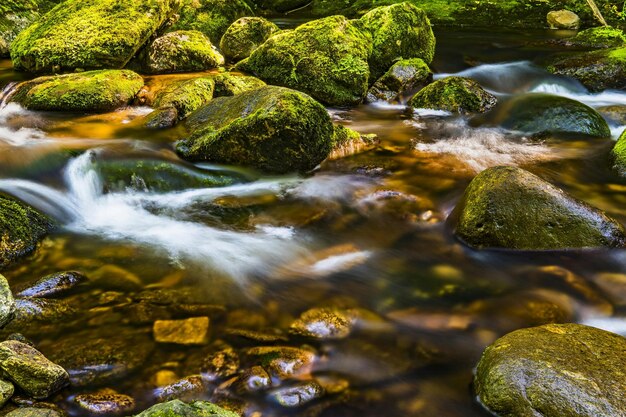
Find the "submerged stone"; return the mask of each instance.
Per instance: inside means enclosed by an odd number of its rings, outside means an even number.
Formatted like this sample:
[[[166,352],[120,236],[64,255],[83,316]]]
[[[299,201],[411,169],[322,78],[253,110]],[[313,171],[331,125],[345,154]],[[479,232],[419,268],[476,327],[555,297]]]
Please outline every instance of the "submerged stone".
[[[290,408],[300,407],[310,402],[320,398],[324,395],[324,390],[318,382],[314,381],[307,381],[292,386],[279,388],[271,393],[269,397],[274,401],[283,407]]]
[[[255,75],[268,83],[292,88],[309,94],[316,99],[330,105],[351,105],[359,103],[365,95],[368,87],[369,79],[368,61],[372,50],[371,35],[362,30],[354,23],[342,16],[333,16],[305,23],[293,30],[281,32],[273,36],[260,46],[245,60],[240,62],[237,68]]]
[[[78,286],[89,281],[87,277],[79,271],[65,271],[47,275],[40,279],[30,286],[16,294],[20,297],[51,298],[61,295],[63,295],[73,290]]]
[[[4,380],[0,380],[0,407],[3,407],[10,399],[13,396],[15,389],[14,385],[10,382]]]
[[[156,39],[140,53],[136,59],[129,64],[129,67],[143,73],[158,74],[203,71],[224,65],[224,58],[206,35],[201,32],[194,30],[181,31],[167,33]]]
[[[77,310],[64,300],[49,299],[41,298],[17,298],[16,303],[15,320],[9,324],[9,328],[17,330],[26,325],[32,324],[32,322],[49,323],[59,323],[64,322],[76,315]]]
[[[409,100],[408,105],[415,108],[431,109],[463,114],[468,113],[480,113],[485,112],[494,107],[497,101],[496,97],[486,91],[475,81],[468,78],[454,76],[442,79],[434,82],[425,87]]]
[[[36,399],[44,399],[48,397],[66,386],[69,382],[69,378],[67,372],[60,366],[50,361],[36,349],[26,344],[16,341],[5,341],[0,344],[0,368],[5,376],[13,382],[28,395]]]
[[[309,350],[300,348],[283,346],[265,346],[246,349],[245,354],[248,358],[262,366],[273,376],[282,380],[297,376],[309,374],[312,370],[316,357],[315,353]]]
[[[571,77],[579,81],[592,92],[598,92],[607,89],[622,89],[626,88],[626,47],[620,47],[588,52],[584,52],[573,56],[565,57],[556,57],[547,65],[547,69],[554,74]]]
[[[270,389],[272,385],[271,377],[263,367],[259,366],[253,366],[253,367],[243,372],[239,377],[236,383],[236,388],[238,392],[243,394]]]
[[[246,165],[270,172],[309,171],[328,156],[332,146],[333,127],[330,117],[324,107],[308,96],[299,92],[279,87],[267,86],[231,97],[224,97],[215,99],[192,114],[187,121],[187,127],[191,135],[177,144],[176,150],[183,158],[196,161],[202,160],[225,163]]]
[[[208,343],[209,317],[197,317],[181,320],[158,320],[154,323],[153,330],[155,341],[159,343],[168,343],[184,345],[203,345]]]
[[[109,112],[131,103],[135,96],[143,86],[143,78],[134,72],[127,70],[99,70],[63,75],[41,77],[19,84],[11,100],[17,102],[29,110],[63,111]]]
[[[560,135],[580,135],[588,137],[608,138],[611,134],[609,126],[601,115],[594,109],[578,101],[565,97],[547,94],[536,93],[523,95],[513,99],[507,103],[497,112],[504,116],[501,125],[505,128],[537,135],[553,134]]]
[[[547,22],[551,29],[563,29],[576,30],[580,27],[581,21],[580,17],[572,11],[566,10],[560,10],[556,11],[552,11],[547,14]]]
[[[432,74],[427,64],[420,58],[409,59],[401,60],[393,64],[389,70],[381,77],[380,77],[368,91],[366,98],[368,102],[373,102],[381,100],[393,103],[403,102],[403,99],[413,94],[425,86],[432,81]]]
[[[220,349],[209,354],[204,360],[201,370],[210,380],[223,379],[234,375],[238,372],[240,364],[239,356],[235,350],[235,349],[228,345],[219,345]]]
[[[71,71],[78,68],[84,69],[107,68],[123,68],[126,64],[167,19],[173,14],[177,2],[173,0],[130,0],[122,2],[115,0],[66,0],[19,34],[11,46],[11,55],[15,69],[39,73],[44,72]]]
[[[556,250],[572,248],[603,247],[623,247],[626,243],[626,235],[622,226],[600,210],[574,198],[555,186],[530,173],[519,168],[502,166],[487,169],[473,179],[455,210],[458,215],[455,233],[460,239],[472,247],[481,248],[503,248],[523,250]]]
[[[329,308],[315,308],[304,312],[300,317],[291,324],[290,331],[295,334],[321,339],[339,339],[348,337],[356,320],[355,315],[349,311]]]
[[[194,399],[200,397],[207,392],[208,388],[206,383],[201,375],[192,375],[187,377],[177,380],[165,386],[157,388],[155,391],[155,397],[161,402],[177,399],[182,400]]]
[[[258,17],[244,17],[231,24],[228,29],[222,37],[220,43],[220,49],[227,59],[231,61],[236,62],[248,57],[259,46],[275,33],[279,31],[278,26],[264,18]]]
[[[173,400],[168,402],[155,405],[139,414],[135,417],[239,417],[239,415],[233,412],[229,411],[209,402],[203,401],[198,401],[189,403],[185,403],[179,400]]]
[[[529,416],[541,415],[547,417],[578,416],[611,417],[626,414],[626,339],[616,334],[577,324],[552,324],[544,326],[520,330],[510,333],[499,339],[485,350],[477,368],[474,387],[479,399],[486,408],[497,415],[508,416]]]
[[[104,415],[126,415],[133,411],[135,407],[135,402],[133,398],[127,395],[121,394],[111,388],[106,388],[93,393],[80,394],[75,397],[74,401],[79,408],[93,416]]]

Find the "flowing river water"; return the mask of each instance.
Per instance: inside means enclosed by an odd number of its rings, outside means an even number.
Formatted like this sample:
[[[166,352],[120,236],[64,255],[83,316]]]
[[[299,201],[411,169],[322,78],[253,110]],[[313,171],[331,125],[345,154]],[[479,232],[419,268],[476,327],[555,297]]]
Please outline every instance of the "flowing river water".
[[[139,410],[157,401],[155,375],[166,372],[179,378],[198,373],[197,358],[205,354],[206,348],[156,344],[151,339],[152,323],[141,315],[146,299],[158,305],[200,306],[211,318],[211,341],[224,340],[237,349],[260,345],[308,346],[316,352],[312,374],[344,390],[299,408],[286,410],[261,393],[239,394],[249,415],[358,416],[487,416],[475,402],[470,387],[472,372],[484,348],[498,337],[514,329],[552,322],[583,322],[626,335],[626,250],[522,253],[472,250],[454,239],[447,220],[468,183],[480,170],[497,165],[522,166],[626,223],[626,183],[610,171],[608,156],[613,141],[570,137],[536,141],[482,122],[435,112],[409,112],[401,105],[364,105],[351,109],[328,109],[336,121],[363,133],[376,133],[381,142],[374,150],[325,163],[311,175],[268,176],[236,167],[183,163],[171,149],[182,130],[153,131],[142,128],[137,120],[151,109],[134,107],[103,115],[57,114],[27,111],[12,103],[0,107],[0,190],[28,203],[53,217],[60,224],[35,255],[4,272],[15,292],[48,273],[77,269],[94,278],[88,289],[66,299],[70,309],[4,332],[20,331],[52,359],[63,358],[87,346],[111,345],[112,356],[142,356],[123,378],[104,385],[135,397]],[[526,93],[547,92],[574,98],[596,108],[626,105],[626,93],[614,91],[591,94],[574,81],[551,76],[534,63],[560,48],[553,40],[570,34],[545,31],[527,32],[436,28],[438,47],[433,67],[437,78],[458,74],[476,79],[502,102]],[[139,186],[115,188],[105,183],[101,167],[114,161],[167,161],[190,171],[237,179],[232,184],[212,188],[192,187],[148,191]],[[289,324],[303,312],[314,307],[356,308],[366,313],[347,339],[317,342],[288,335]],[[72,407],[72,395],[98,387],[90,384],[64,391],[53,399],[75,415],[82,413]],[[13,71],[8,60],[0,62],[0,89],[25,77]],[[624,127],[619,120],[609,120],[615,140]],[[203,395],[212,400],[220,389],[217,382]],[[147,81],[159,83],[159,75]]]

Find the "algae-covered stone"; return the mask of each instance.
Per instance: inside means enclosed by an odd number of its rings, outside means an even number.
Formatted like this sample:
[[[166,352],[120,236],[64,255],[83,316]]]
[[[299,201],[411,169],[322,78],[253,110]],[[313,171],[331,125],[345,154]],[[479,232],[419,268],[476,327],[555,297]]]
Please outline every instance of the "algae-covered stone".
[[[0,4],[0,57],[9,57],[9,46],[18,34],[29,26],[59,2],[59,0],[3,0]]]
[[[310,3],[310,0],[255,0],[255,3],[261,8],[277,12],[282,13],[294,10],[305,6]]]
[[[13,319],[16,307],[14,299],[8,282],[4,276],[0,274],[0,328],[5,326]]]
[[[261,365],[273,376],[282,380],[290,378],[309,374],[312,370],[316,357],[315,353],[307,349],[284,346],[263,346],[246,349],[244,353],[250,360]]]
[[[129,68],[148,74],[158,74],[202,71],[219,67],[224,64],[224,58],[206,35],[196,30],[182,30],[168,33],[156,39],[139,54],[137,58],[129,64]]]
[[[115,0],[67,0],[57,6],[18,35],[11,46],[11,55],[15,69],[37,72],[70,71],[79,68],[85,69],[106,68],[123,68],[126,64],[156,31],[173,13],[177,0],[130,0],[122,2]]]
[[[279,31],[278,26],[264,18],[258,17],[244,17],[231,24],[221,39],[220,44],[220,49],[227,59],[236,62],[248,57],[260,45],[275,33]]]
[[[551,29],[564,29],[575,30],[579,28],[581,23],[580,17],[575,13],[571,11],[567,10],[559,10],[557,11],[552,11],[547,14],[547,22]]]
[[[243,0],[182,0],[182,6],[179,12],[180,18],[168,29],[172,31],[181,30],[197,30],[207,35],[213,44],[218,45],[221,38],[231,24],[233,22],[242,17],[249,16],[254,16],[254,13],[248,4]]]
[[[324,390],[318,382],[314,381],[305,381],[291,386],[279,388],[270,393],[269,397],[274,401],[283,407],[288,408],[293,408],[302,406],[310,402],[320,398],[324,395]]]
[[[44,298],[53,297],[65,294],[71,291],[80,285],[88,281],[85,275],[77,271],[65,271],[47,275],[37,281],[33,284],[18,293],[18,297],[27,297]]]
[[[9,264],[30,253],[35,249],[38,243],[49,231],[52,227],[52,222],[48,217],[42,214],[31,207],[20,202],[0,195],[0,233],[1,237],[0,246],[0,268],[6,268]]]
[[[18,408],[6,414],[5,417],[66,417],[65,413],[60,412],[56,409],[40,407],[27,407]]]
[[[367,102],[373,102],[381,100],[394,103],[399,102],[426,86],[432,79],[432,73],[426,63],[420,58],[409,59],[401,60],[393,64],[391,68],[381,77],[377,80],[369,90],[367,94]]]
[[[436,81],[419,91],[408,103],[412,108],[419,108],[439,110],[462,114],[467,113],[485,112],[491,109],[495,105],[497,101],[496,97],[482,88],[476,81],[467,78],[452,76]]]
[[[133,411],[135,407],[135,402],[133,398],[127,395],[121,394],[114,390],[109,388],[105,388],[93,393],[85,393],[77,395],[74,399],[74,403],[83,411],[92,416],[105,415],[126,415]]]
[[[548,71],[558,75],[566,76],[574,78],[579,81],[587,88],[593,92],[598,92],[607,89],[622,89],[626,88],[626,47],[620,47],[582,53],[564,58],[554,58],[547,66]]]
[[[107,112],[129,104],[143,86],[143,78],[134,72],[127,70],[98,70],[81,73],[40,77],[20,84],[11,99],[16,102],[31,110]]]
[[[616,334],[577,324],[550,324],[544,326],[518,330],[499,339],[485,350],[477,368],[474,387],[479,399],[486,408],[497,415],[528,417],[538,416],[551,417],[576,416],[611,417],[626,415],[626,339]]]
[[[209,317],[197,317],[181,320],[158,320],[154,322],[153,330],[155,341],[159,343],[167,343],[183,345],[203,345],[208,343],[209,321]]]
[[[4,380],[0,380],[0,407],[3,407],[7,402],[13,395],[15,390],[14,385],[10,382]]]
[[[16,341],[5,341],[0,344],[0,368],[5,376],[13,382],[28,395],[37,399],[44,399],[66,386],[69,382],[69,377],[67,373],[63,368],[49,360],[37,350],[26,344]]]
[[[362,134],[342,125],[336,125],[334,129],[333,140],[333,147],[328,157],[329,160],[334,160],[343,158],[373,149],[379,142],[377,135],[373,134]]]
[[[339,309],[325,308],[316,308],[306,311],[296,320],[290,325],[290,331],[295,334],[320,339],[340,339],[349,336],[356,319],[355,315],[348,311],[344,311]]]
[[[589,28],[579,32],[572,38],[567,39],[566,43],[573,46],[587,48],[610,48],[623,46],[626,42],[626,34],[620,29],[607,26],[603,26],[599,27]]]
[[[626,243],[626,235],[622,226],[603,212],[580,201],[540,178],[520,168],[499,166],[485,170],[472,180],[456,209],[458,216],[455,233],[459,238],[469,245],[478,248],[504,248],[524,250],[554,250],[572,248],[601,247],[623,247]]]
[[[16,301],[16,310],[14,320],[9,324],[8,328],[18,330],[30,325],[34,322],[47,323],[56,323],[65,322],[76,314],[77,310],[64,300],[60,300],[39,298],[18,298]]]
[[[212,403],[203,401],[198,401],[190,403],[185,403],[179,400],[173,400],[171,401],[155,405],[139,414],[135,417],[240,417],[238,414],[224,409]]]
[[[187,126],[191,133],[188,138],[178,143],[176,149],[182,157],[192,160],[203,160],[233,164],[249,165],[264,170],[274,172],[305,171],[312,169],[329,155],[332,145],[333,127],[330,117],[324,107],[308,96],[299,92],[280,87],[268,86],[231,97],[223,97],[215,99],[192,114],[187,121]]]
[[[605,138],[610,137],[611,133],[608,125],[602,116],[592,108],[582,103],[572,99],[560,96],[538,93],[524,95],[514,98],[498,111],[505,116],[500,124],[505,128],[531,134],[572,135]]]
[[[229,73],[217,74],[213,79],[215,83],[215,89],[214,93],[215,97],[232,96],[245,92],[257,89],[266,85],[263,81],[255,77],[243,75],[238,75]]]
[[[414,5],[406,2],[374,9],[363,16],[359,22],[362,27],[371,34],[372,42],[372,52],[368,60],[372,80],[376,80],[381,76],[397,61],[402,59],[419,58],[428,64],[432,61],[435,51],[435,38],[426,13]]]
[[[176,109],[178,118],[183,119],[203,105],[207,103],[213,98],[215,86],[214,79],[207,77],[200,77],[173,83],[157,93],[154,99],[153,105],[157,108],[167,108],[172,107]]]
[[[371,35],[362,30],[354,23],[342,16],[333,16],[305,23],[293,30],[275,34],[253,52],[250,57],[238,64],[237,68],[255,75],[270,84],[281,85],[305,92],[320,101],[332,105],[349,105],[359,103],[366,94],[369,81],[369,69],[368,62],[372,49]]]
[[[621,177],[626,177],[626,129],[620,136],[613,148],[611,154],[613,161],[613,170],[614,168]]]

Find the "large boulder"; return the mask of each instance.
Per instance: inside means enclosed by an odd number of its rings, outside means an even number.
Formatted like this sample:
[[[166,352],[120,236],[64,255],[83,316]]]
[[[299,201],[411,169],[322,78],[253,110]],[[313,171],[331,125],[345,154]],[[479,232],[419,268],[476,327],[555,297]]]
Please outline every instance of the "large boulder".
[[[259,46],[275,33],[279,31],[278,26],[264,18],[258,17],[245,17],[238,20],[231,25],[222,37],[220,43],[220,48],[225,57],[231,61],[236,62],[248,57]]]
[[[253,166],[262,170],[274,172],[305,171],[312,169],[329,155],[332,145],[333,127],[330,117],[323,106],[305,94],[282,87],[267,86],[230,97],[223,97],[215,99],[192,114],[188,119],[186,125],[190,132],[189,137],[178,143],[176,149],[183,158],[196,161],[209,161]]]
[[[464,243],[477,248],[502,248],[524,250],[555,250],[571,248],[604,247],[623,247],[626,243],[626,235],[622,226],[600,210],[574,198],[563,191],[531,173],[519,168],[500,166],[485,170],[472,180],[455,210],[458,217],[454,232]]]
[[[432,81],[432,73],[426,63],[421,58],[414,58],[396,62],[383,76],[378,79],[368,91],[367,96],[367,101],[372,102],[376,101],[401,102],[407,97],[424,87]]]
[[[213,44],[218,45],[222,36],[233,22],[242,17],[255,15],[248,4],[243,0],[182,0],[182,6],[180,9],[178,20],[168,29],[172,31],[183,30],[197,30],[207,35]]]
[[[616,334],[577,324],[550,324],[539,327],[517,330],[499,339],[485,350],[477,368],[474,386],[478,398],[485,407],[493,413],[500,416],[532,417],[536,416],[551,417],[612,417],[626,415],[626,339]]]
[[[409,106],[416,108],[431,109],[463,114],[468,113],[485,112],[494,107],[497,101],[496,97],[482,88],[476,81],[466,78],[453,76],[442,79],[430,84],[421,90],[408,101]]]
[[[582,53],[571,56],[554,58],[547,64],[547,69],[554,74],[571,77],[576,79],[592,92],[598,92],[607,89],[626,89],[626,47],[614,48]]]
[[[127,63],[166,20],[173,14],[177,0],[130,0],[122,2],[115,0],[67,0],[57,6],[18,35],[11,46],[11,55],[15,69],[39,73],[44,72],[69,71],[79,68],[84,69],[107,68],[123,68]]]
[[[0,268],[5,268],[10,264],[22,257],[34,251],[38,243],[49,231],[52,227],[52,221],[46,216],[37,211],[31,207],[20,202],[0,195],[0,233],[1,237],[0,250]]]
[[[138,417],[239,417],[239,415],[233,412],[229,411],[209,402],[203,401],[198,401],[190,403],[185,403],[179,400],[173,400],[171,401],[155,405],[135,416]]]
[[[608,138],[611,134],[608,124],[600,114],[592,108],[578,101],[565,97],[547,94],[538,93],[525,95],[512,99],[497,112],[502,116],[501,127],[529,134],[550,135],[582,136],[604,138]]]
[[[239,63],[237,68],[253,73],[267,83],[289,87],[307,93],[318,100],[331,105],[350,105],[359,103],[366,94],[369,82],[369,73],[368,60],[371,54],[371,36],[349,20],[342,16],[333,16],[305,23],[294,30],[281,32],[273,36],[255,50],[249,58]]]
[[[426,13],[421,9],[407,2],[403,2],[390,6],[377,8],[367,13],[360,19],[359,23],[363,29],[370,33],[372,40],[372,52],[368,60],[370,68],[370,76],[373,81],[381,76],[397,61],[401,59],[420,58],[429,65],[434,57],[435,49],[435,38]]]
[[[144,82],[142,77],[130,70],[97,70],[80,73],[75,73],[56,76],[46,76],[22,83],[17,88],[11,100],[19,103],[29,110],[105,112],[111,111],[131,103],[135,96],[143,86]]]
[[[136,70],[143,73],[156,74],[203,71],[224,65],[224,58],[206,35],[196,30],[180,31],[170,32],[156,39],[139,54],[137,58],[130,63],[128,68]]]

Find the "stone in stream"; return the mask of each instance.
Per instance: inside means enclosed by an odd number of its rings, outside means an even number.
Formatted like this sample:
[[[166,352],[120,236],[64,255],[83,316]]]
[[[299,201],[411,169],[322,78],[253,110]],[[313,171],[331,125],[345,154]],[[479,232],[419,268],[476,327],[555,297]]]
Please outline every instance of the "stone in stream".
[[[324,394],[324,390],[318,382],[314,381],[306,381],[291,386],[278,388],[269,394],[270,399],[285,408],[293,408],[300,407],[310,402],[321,398]]]
[[[204,345],[208,343],[209,331],[209,317],[197,317],[181,320],[156,320],[153,327],[154,340],[159,343],[167,343],[185,345]]]
[[[29,407],[21,407],[11,411],[4,416],[7,417],[66,417],[66,414],[56,409],[48,408],[33,406],[32,407],[28,406]]]
[[[487,169],[473,179],[455,210],[458,217],[454,232],[464,243],[476,248],[503,248],[523,250],[559,250],[571,248],[610,247],[624,247],[626,243],[626,235],[622,225],[598,209],[578,200],[556,187],[533,174],[517,167],[500,166]]]
[[[205,375],[211,380],[224,379],[236,374],[238,372],[240,364],[239,356],[233,347],[230,346],[223,343],[220,343],[215,346],[219,349],[210,353],[203,361],[201,371]]]
[[[3,380],[0,379],[0,407],[3,407],[10,399],[13,396],[15,389],[14,385],[10,382]]]
[[[229,61],[236,62],[246,58],[259,46],[275,33],[280,30],[277,25],[261,17],[244,17],[231,24],[227,31],[223,35],[220,42],[220,49],[224,55]]]
[[[612,162],[613,162],[612,166],[615,171],[622,177],[626,177],[626,129],[620,136],[613,148],[611,152]]]
[[[532,93],[513,98],[496,111],[498,117],[502,118],[500,125],[505,128],[535,135],[558,135],[606,138],[610,137],[611,133],[608,125],[602,116],[592,108],[578,101],[565,97],[540,93]]]
[[[478,365],[474,382],[474,388],[479,400],[490,412],[503,416],[533,416],[540,415],[546,417],[578,416],[611,417],[626,415],[626,339],[616,334],[577,324],[551,324],[543,326],[514,331],[499,339],[485,350]]]
[[[37,281],[17,294],[18,297],[51,298],[66,294],[70,292],[80,285],[89,281],[83,273],[76,271],[65,271],[47,275]]]
[[[264,346],[260,347],[249,348],[244,351],[244,355],[253,363],[261,365],[273,376],[282,380],[297,376],[308,375],[312,370],[316,357],[315,353],[308,349],[284,346]]]
[[[42,323],[61,323],[66,322],[77,314],[77,310],[64,300],[37,298],[16,298],[15,319],[9,324],[7,328],[13,331],[18,331],[24,327],[33,324],[33,322]]]
[[[201,77],[188,80],[180,81],[169,84],[163,89],[156,93],[152,105],[156,108],[172,108],[176,109],[176,116],[179,120],[183,119],[203,105],[209,102],[213,98],[215,86],[215,81],[210,77]]]
[[[224,58],[205,34],[195,30],[170,32],[157,38],[141,51],[135,59],[128,64],[128,68],[147,74],[159,74],[202,71],[215,68],[224,65]]]
[[[356,314],[350,311],[328,308],[316,308],[306,311],[290,325],[290,332],[294,334],[320,339],[340,339],[348,337],[351,332],[356,320]]]
[[[0,268],[5,268],[12,263],[35,250],[40,240],[52,229],[53,223],[47,216],[39,212],[30,206],[18,201],[4,196],[0,196]]]
[[[245,0],[181,0],[182,5],[178,13],[179,17],[169,29],[169,31],[186,30],[197,30],[207,35],[214,45],[218,45],[221,38],[231,23],[242,17],[249,16],[254,16],[254,13]]]
[[[127,415],[135,409],[135,402],[133,398],[127,395],[121,394],[114,390],[109,388],[105,388],[95,392],[76,395],[74,402],[79,408],[91,416],[106,415]]]
[[[170,128],[174,126],[178,123],[179,119],[178,111],[173,107],[165,107],[161,108],[157,108],[152,112],[145,116],[144,124],[146,128],[153,129],[165,129]]]
[[[171,401],[155,405],[135,416],[136,417],[240,417],[238,414],[224,409],[212,403],[204,401],[199,401],[187,403],[177,400],[173,400]]]
[[[202,375],[193,375],[177,380],[165,386],[157,388],[153,393],[159,402],[163,402],[176,399],[188,401],[200,398],[206,395],[209,387],[207,385]]]
[[[432,81],[432,73],[426,63],[420,58],[409,59],[401,60],[393,64],[389,70],[382,76],[378,79],[368,91],[366,99],[368,102],[385,101],[393,103],[402,102],[403,99],[418,91]]]
[[[333,126],[329,115],[324,107],[305,94],[281,87],[267,86],[231,97],[216,98],[195,112],[187,119],[186,126],[191,133],[187,138],[177,143],[176,150],[185,159],[196,161],[208,161],[232,164],[248,165],[265,171],[281,173],[311,170],[326,158],[331,151],[333,134]]]
[[[408,105],[414,108],[438,110],[461,114],[472,113],[481,113],[489,110],[494,107],[497,102],[496,97],[486,91],[475,81],[468,78],[452,76],[434,82],[425,87],[416,94],[409,100]]]
[[[0,274],[0,328],[5,327],[14,317],[15,312],[16,308],[15,302],[8,282],[4,276]]]
[[[134,273],[114,264],[107,264],[90,273],[89,278],[93,285],[104,289],[129,292],[140,290],[143,286],[141,279]]]
[[[224,97],[233,96],[260,88],[266,85],[266,83],[259,79],[251,76],[242,75],[238,75],[230,73],[222,73],[213,77],[215,84],[215,97],[219,97],[226,96]]]
[[[172,0],[130,0],[122,2],[115,0],[66,0],[19,34],[11,46],[11,55],[14,67],[19,70],[40,73],[102,68],[123,68],[127,63],[156,31],[173,15],[178,1]]]
[[[371,134],[362,134],[342,125],[335,125],[333,137],[333,148],[328,157],[329,160],[341,159],[349,156],[368,151],[375,148],[379,143],[377,135]]]
[[[253,2],[259,6],[259,7],[276,12],[283,13],[297,9],[305,6],[310,3],[310,0],[256,0]]]
[[[30,110],[104,112],[108,112],[127,105],[131,103],[144,84],[142,76],[128,70],[99,70],[79,73],[41,77],[19,84],[10,99]]]
[[[565,40],[565,45],[583,48],[592,48],[596,49],[603,48],[611,48],[623,46],[626,44],[626,34],[620,29],[607,26],[601,26],[586,29],[579,32],[574,36]]]
[[[253,367],[243,372],[239,377],[235,384],[237,393],[244,394],[259,391],[268,390],[272,385],[271,375],[261,366],[253,366]]]
[[[552,11],[547,14],[547,22],[551,29],[561,29],[576,30],[580,27],[581,21],[580,17],[575,13],[571,11],[567,10],[559,10],[557,11]]]
[[[33,347],[17,341],[5,341],[0,344],[0,367],[4,376],[10,380],[28,395],[36,399],[44,399],[55,393],[69,384],[69,377],[67,372],[60,366],[50,361],[46,357]]]

